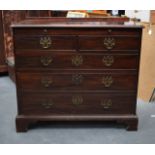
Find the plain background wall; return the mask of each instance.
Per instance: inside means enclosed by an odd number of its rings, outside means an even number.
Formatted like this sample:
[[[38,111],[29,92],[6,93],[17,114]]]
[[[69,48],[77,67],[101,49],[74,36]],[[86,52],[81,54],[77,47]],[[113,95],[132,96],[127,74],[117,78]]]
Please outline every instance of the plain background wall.
[[[150,98],[152,94],[153,90],[155,87],[155,25],[152,25],[152,35],[149,35],[148,32],[148,25],[145,25],[145,28],[143,30],[143,38],[142,43],[141,60],[140,71],[139,82],[139,86],[138,97],[144,100],[145,101],[149,101]]]
[[[134,17],[142,19],[140,20],[144,22],[149,22],[150,20],[150,10],[136,10],[137,11],[139,12],[135,13],[135,10],[129,10],[125,10],[125,15],[131,18],[136,18]]]
[[[135,10],[130,10],[126,10],[125,12],[126,16],[130,17],[131,18],[140,18],[142,22],[149,22],[144,24],[143,34],[142,45],[141,58],[140,71],[139,82],[138,93],[138,97],[142,99],[143,100],[148,102],[152,94],[153,90],[155,87],[155,25],[152,25],[152,35],[149,35],[148,33],[149,23],[151,18],[150,16],[150,12],[153,12],[149,10],[136,10],[137,11],[139,12],[135,13]]]

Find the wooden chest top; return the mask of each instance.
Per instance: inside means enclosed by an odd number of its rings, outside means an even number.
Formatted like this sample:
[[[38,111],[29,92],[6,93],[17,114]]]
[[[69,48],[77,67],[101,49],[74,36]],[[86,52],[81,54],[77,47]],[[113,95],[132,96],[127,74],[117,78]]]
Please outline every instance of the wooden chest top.
[[[12,24],[11,27],[15,28],[19,27],[17,28],[30,27],[36,27],[34,28],[39,27],[37,28],[42,27],[53,27],[57,28],[61,27],[66,28],[64,27],[69,28],[81,28],[79,27],[88,28],[143,28],[142,24],[133,22],[108,22],[98,21],[94,22],[90,21],[82,22],[83,21],[79,22],[77,21],[71,22],[73,21],[64,22],[66,21],[62,22],[54,22],[49,19],[42,19],[40,20],[26,20],[16,23]]]

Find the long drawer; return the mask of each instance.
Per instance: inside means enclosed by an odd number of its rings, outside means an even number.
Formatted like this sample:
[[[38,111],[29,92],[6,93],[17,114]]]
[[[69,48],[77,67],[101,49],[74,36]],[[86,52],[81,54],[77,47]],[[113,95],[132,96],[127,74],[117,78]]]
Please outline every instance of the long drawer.
[[[75,72],[67,73],[49,73],[49,74],[44,72],[34,73],[18,72],[17,74],[18,86],[21,90],[34,91],[74,91],[72,90],[79,91],[91,91],[98,90],[103,91],[103,90],[107,91],[120,90],[132,90],[130,91],[136,90],[137,86],[137,73],[135,72],[131,73],[123,72],[111,72],[95,73],[83,72],[73,71]]]
[[[44,115],[65,114],[69,115],[76,114],[84,115],[91,114],[104,115],[104,114],[108,115],[113,114],[111,115],[118,114],[135,114],[135,106],[136,98],[135,94],[128,94],[120,93],[122,94],[114,93],[62,93],[24,93],[24,94],[20,96],[20,111],[22,114],[31,115],[41,115],[39,114]]]
[[[23,68],[27,68],[34,69],[32,68],[57,69],[105,69],[137,69],[139,64],[139,54],[98,54],[94,52],[95,53],[75,53],[63,52],[61,53],[60,51],[56,53],[38,51],[37,53],[35,52],[25,52],[24,54],[16,53],[16,67]]]

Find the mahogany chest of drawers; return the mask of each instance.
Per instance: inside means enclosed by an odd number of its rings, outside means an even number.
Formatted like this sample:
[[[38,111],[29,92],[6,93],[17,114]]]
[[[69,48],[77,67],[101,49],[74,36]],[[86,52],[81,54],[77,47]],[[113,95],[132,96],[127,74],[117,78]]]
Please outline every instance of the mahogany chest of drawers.
[[[39,21],[24,21],[20,23],[12,25],[14,40],[15,63],[18,109],[18,114],[16,120],[17,133],[27,131],[29,125],[41,121],[114,121],[125,124],[128,130],[137,130],[138,119],[136,113],[137,88],[138,82],[139,65],[141,45],[142,26],[138,25],[133,25],[114,23],[113,24],[101,22],[59,22],[59,23],[41,20]]]

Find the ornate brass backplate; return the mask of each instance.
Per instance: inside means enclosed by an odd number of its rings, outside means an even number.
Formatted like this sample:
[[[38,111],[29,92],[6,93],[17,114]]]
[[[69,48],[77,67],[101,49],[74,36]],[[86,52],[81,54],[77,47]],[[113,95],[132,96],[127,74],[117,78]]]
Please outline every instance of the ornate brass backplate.
[[[80,74],[75,74],[73,75],[72,76],[72,80],[73,84],[78,85],[82,83],[83,81],[83,76]]]
[[[104,76],[102,79],[102,83],[106,88],[107,86],[107,88],[111,86],[113,82],[113,80],[112,76]]]
[[[72,101],[73,105],[79,105],[83,103],[83,97],[81,96],[75,95],[77,96],[73,96],[72,99]]]
[[[104,109],[108,109],[112,107],[112,100],[110,99],[105,99],[101,100],[101,105]]]
[[[71,60],[73,65],[78,67],[79,66],[83,64],[83,59],[82,55],[76,55],[74,56],[73,56]]]
[[[43,49],[49,49],[47,48],[51,47],[52,41],[51,42],[51,37],[47,36],[44,36],[40,38],[40,44]]]
[[[42,56],[40,59],[41,64],[44,66],[48,66],[53,62],[53,58],[50,56]]]
[[[108,56],[104,56],[102,60],[102,61],[104,64],[104,65],[108,67],[112,66],[112,65],[114,62],[114,57],[111,55],[106,55]]]
[[[46,109],[50,109],[52,107],[54,103],[52,99],[47,100],[47,99],[40,104]]]
[[[112,37],[106,37],[103,42],[105,47],[107,47],[105,48],[109,50],[113,49],[116,44],[115,39]]]
[[[52,78],[50,77],[44,77],[41,79],[41,83],[44,87],[48,88],[53,82]]]

